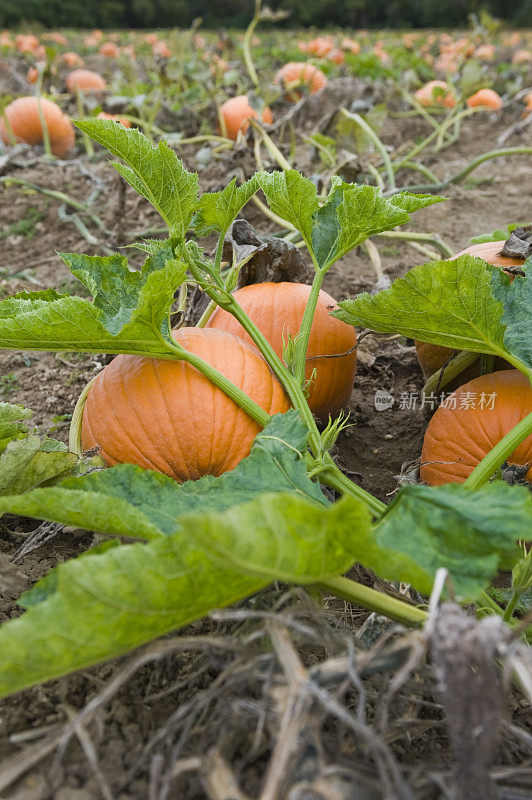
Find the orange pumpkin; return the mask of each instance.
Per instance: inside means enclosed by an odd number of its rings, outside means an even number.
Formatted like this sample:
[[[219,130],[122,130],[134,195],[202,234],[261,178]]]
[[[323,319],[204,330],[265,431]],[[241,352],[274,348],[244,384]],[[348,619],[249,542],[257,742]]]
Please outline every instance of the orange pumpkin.
[[[104,56],[110,58],[117,58],[120,53],[120,49],[113,41],[109,41],[101,45],[99,49],[99,53]]]
[[[106,83],[104,79],[101,75],[94,71],[86,69],[78,69],[70,72],[66,79],[66,85],[69,92],[76,92],[78,89],[86,93],[91,92],[98,92],[106,90]]]
[[[420,475],[421,479],[430,485],[439,485],[452,482],[462,483],[482,459],[498,442],[532,411],[532,387],[524,375],[516,370],[505,370],[479,377],[465,384],[447,398],[446,403],[438,408],[428,425],[422,450]],[[526,475],[527,481],[532,482],[532,435],[530,435],[516,449],[508,459],[510,464],[531,466]]]
[[[305,377],[308,381],[316,369],[314,380],[310,388],[308,399],[309,407],[323,423],[347,405],[353,385],[356,366],[356,334],[354,328],[331,316],[330,312],[338,307],[335,300],[322,290],[319,297],[307,351]],[[294,338],[299,331],[310,292],[311,286],[296,283],[283,282],[254,284],[238,290],[233,294],[235,298],[281,358],[283,354],[283,338],[287,340],[289,334]],[[218,307],[208,322],[208,326],[224,330],[241,337],[245,342],[252,343],[251,339],[232,315]]]
[[[493,266],[497,266],[503,269],[513,266],[519,266],[523,264],[523,260],[501,256],[500,252],[505,242],[499,241],[476,244],[454,255],[450,260],[454,260],[463,255],[470,255],[482,259]],[[453,349],[416,340],[415,342],[418,360],[426,378],[446,365],[455,351]],[[502,369],[505,362],[499,359],[496,364]],[[466,378],[467,373],[463,373]]]
[[[39,46],[39,40],[35,35],[31,34],[18,34],[15,39],[15,45],[16,49],[20,52],[26,52],[35,53],[35,52]]]
[[[313,94],[319,91],[327,85],[328,81],[324,73],[318,68],[311,64],[300,62],[289,62],[282,67],[276,74],[274,79],[275,83],[290,88],[290,84],[303,84],[307,86],[310,93]],[[296,90],[291,90],[290,93],[300,97],[302,93]]]
[[[97,116],[98,119],[102,119],[106,120],[115,121],[119,123],[126,128],[131,128],[131,124],[130,120],[124,117],[120,117],[120,115],[107,113],[102,111]]]
[[[68,51],[61,56],[60,59],[62,63],[69,67],[82,67],[84,63],[83,58],[78,54],[72,51]]]
[[[259,118],[258,112],[250,105],[247,95],[240,95],[228,100],[222,105],[220,110],[224,123],[227,137],[236,141],[239,132],[245,133],[249,126],[249,118]],[[267,124],[273,123],[273,117],[269,107],[265,107],[262,112],[261,119]]]
[[[120,354],[97,377],[88,394],[82,422],[82,445],[85,450],[97,448],[107,464],[131,463],[166,474],[180,482],[210,474],[216,476],[233,469],[250,451],[253,440],[261,428],[239,406],[197,370],[183,361],[158,359]],[[284,413],[289,409],[289,402],[281,386],[258,351],[237,337],[221,331],[195,328],[182,328],[173,332],[174,339],[187,350],[201,357],[239,387],[269,414]]]
[[[156,55],[158,55],[164,58],[169,58],[171,55],[171,51],[166,42],[157,40],[152,46],[152,52]]]
[[[456,103],[455,98],[447,82],[439,80],[434,80],[429,82],[415,92],[415,97],[420,104],[427,107],[434,106],[442,106],[450,109],[454,108]]]
[[[478,91],[467,99],[466,103],[469,108],[482,107],[488,109],[497,111],[502,109],[503,105],[502,99],[498,93],[491,89],[487,88]]]
[[[25,142],[31,145],[43,143],[43,133],[39,111],[39,99],[35,97],[22,97],[13,101],[5,108],[3,116],[0,120],[0,134],[5,144],[10,144],[13,135],[16,141]],[[64,156],[73,148],[75,141],[74,127],[68,118],[54,102],[40,97],[40,104],[50,139],[51,149],[53,154],[60,157]]]
[[[28,69],[27,74],[27,79],[29,83],[33,84],[37,82],[39,75],[39,71],[37,67],[36,66],[32,66]]]

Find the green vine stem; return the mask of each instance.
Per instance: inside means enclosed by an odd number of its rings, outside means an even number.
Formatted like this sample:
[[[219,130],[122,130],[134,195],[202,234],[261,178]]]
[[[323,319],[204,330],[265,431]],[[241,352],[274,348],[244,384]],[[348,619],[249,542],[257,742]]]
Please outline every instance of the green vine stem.
[[[466,369],[477,361],[479,357],[478,353],[466,351],[462,351],[455,356],[445,367],[436,371],[426,382],[423,388],[424,395],[432,394],[436,391],[443,388]]]
[[[343,494],[348,494],[362,500],[369,508],[375,517],[381,517],[388,507],[368,492],[360,487],[349,479],[336,465],[331,457],[328,453],[322,458],[325,463],[324,468],[319,474],[319,478],[321,482],[330,487]]]
[[[375,234],[375,236],[382,238],[396,239],[400,240],[418,242],[425,242],[433,245],[440,250],[445,257],[450,257],[455,254],[452,249],[448,246],[438,234],[420,232],[404,231],[386,231]]]
[[[347,118],[353,121],[363,130],[366,135],[373,143],[381,155],[388,180],[390,190],[396,189],[396,183],[394,169],[391,160],[383,143],[371,127],[360,115],[342,108],[341,113]]]
[[[69,433],[69,443],[68,441],[69,452],[73,453],[81,457],[83,453],[81,441],[81,432],[83,415],[86,401],[89,391],[97,376],[94,376],[85,386],[78,398],[73,413]]]
[[[37,98],[38,113],[40,121],[43,137],[43,144],[46,155],[52,156],[50,139],[49,132],[45,116],[43,111],[41,99],[43,98],[38,93]]]
[[[497,445],[479,462],[465,481],[464,485],[471,489],[477,489],[489,480],[515,450],[528,436],[532,434],[532,411],[527,416],[499,441]]]
[[[453,184],[459,183],[461,181],[474,170],[482,164],[491,159],[513,155],[532,154],[532,147],[528,146],[505,148],[487,152],[477,158],[466,167],[458,173],[450,178],[437,184],[431,184],[408,186],[408,191],[413,193],[439,191]],[[393,194],[398,191],[404,191],[397,189],[396,190],[387,192],[387,195]]]
[[[507,605],[503,615],[503,618],[506,623],[510,624],[510,622],[513,618],[513,613],[522,593],[514,591]]]
[[[355,605],[359,605],[368,610],[410,626],[421,626],[428,619],[428,613],[424,610],[354,581],[344,577],[339,576],[322,581],[317,585],[323,590]]]
[[[259,87],[260,83],[254,64],[251,53],[251,43],[254,31],[261,19],[261,4],[262,0],[255,0],[255,10],[254,15],[248,27],[245,32],[243,42],[243,54],[245,65],[251,80],[255,87]]]
[[[87,115],[85,111],[84,104],[84,95],[82,90],[78,87],[76,90],[76,97],[78,113],[80,119],[84,119]],[[92,141],[86,133],[82,132],[82,134],[86,155],[91,158],[94,154],[94,149]]]

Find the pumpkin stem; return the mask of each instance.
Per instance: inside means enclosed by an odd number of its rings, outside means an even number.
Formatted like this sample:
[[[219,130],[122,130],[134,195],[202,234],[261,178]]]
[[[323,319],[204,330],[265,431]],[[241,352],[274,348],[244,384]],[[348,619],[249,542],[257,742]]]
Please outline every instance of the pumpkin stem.
[[[81,434],[83,415],[86,401],[90,389],[97,376],[94,376],[86,385],[82,391],[77,401],[73,413],[69,433],[69,451],[81,457],[83,453],[81,441]]]
[[[424,610],[347,578],[339,576],[322,581],[318,584],[320,588],[355,605],[360,606],[381,615],[410,626],[420,626],[428,620],[428,613]]]
[[[532,434],[532,412],[531,412],[509,432],[498,443],[476,466],[463,484],[473,490],[477,489],[489,480],[511,455],[514,451],[528,436]]]

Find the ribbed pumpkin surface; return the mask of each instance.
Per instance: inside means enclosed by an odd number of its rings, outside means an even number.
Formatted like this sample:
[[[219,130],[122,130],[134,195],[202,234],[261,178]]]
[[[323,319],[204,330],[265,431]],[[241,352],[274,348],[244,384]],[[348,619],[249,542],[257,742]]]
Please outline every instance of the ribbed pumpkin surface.
[[[503,269],[513,266],[520,266],[525,262],[521,259],[509,258],[498,255],[505,242],[504,241],[490,242],[474,245],[454,255],[450,260],[454,260],[463,255],[470,255],[481,259],[492,265]],[[454,351],[450,348],[426,343],[416,340],[415,342],[418,360],[426,378],[446,365]],[[500,369],[504,368],[500,358],[496,364]],[[463,373],[464,378],[469,377],[467,373]]]
[[[430,421],[425,435],[421,459],[422,463],[420,474],[422,480],[432,486],[452,482],[463,483],[477,464],[501,439],[532,411],[532,388],[523,374],[516,370],[505,370],[479,377],[465,384],[456,391],[456,408],[439,407]],[[518,465],[531,465],[526,477],[528,481],[532,481],[532,434],[511,455],[507,462]],[[493,408],[490,408],[490,396],[495,393]],[[482,409],[480,405],[482,395],[487,406]],[[459,407],[470,404],[474,402],[474,407]]]
[[[193,367],[182,361],[164,360],[120,354],[102,371],[90,389],[85,407],[82,426],[82,445],[84,450],[96,448],[108,464],[131,463],[162,472],[179,481],[198,478],[209,473],[216,476],[233,469],[249,452],[260,427],[226,395]],[[174,337],[185,349],[198,355],[239,387],[269,414],[284,413],[290,406],[282,388],[259,353],[240,339],[222,331],[193,328],[182,328],[174,332]]]
[[[16,140],[32,145],[43,143],[43,131],[39,111],[39,103],[37,97],[22,97],[13,101],[5,108],[3,117],[0,121],[0,135],[6,145],[11,142],[10,129]],[[73,125],[68,118],[55,103],[42,97],[40,103],[50,139],[52,153],[60,158],[65,155],[74,147],[75,137]]]
[[[305,375],[308,380],[315,368],[316,374],[308,400],[311,409],[323,423],[347,405],[353,385],[356,366],[356,334],[354,328],[329,315],[337,306],[336,301],[329,295],[321,290],[311,332],[308,349]],[[287,282],[254,284],[235,291],[234,297],[267,339],[277,354],[282,358],[283,338],[287,340],[289,334],[295,336],[300,328],[311,287],[307,285]],[[242,337],[248,344],[253,342],[236,320],[229,313],[218,308],[209,321],[208,326],[224,330]]]

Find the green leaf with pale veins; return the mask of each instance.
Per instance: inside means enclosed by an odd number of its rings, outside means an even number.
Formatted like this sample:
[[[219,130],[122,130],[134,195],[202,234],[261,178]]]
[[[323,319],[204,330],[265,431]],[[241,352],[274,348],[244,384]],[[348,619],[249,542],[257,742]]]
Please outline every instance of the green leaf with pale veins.
[[[431,487],[420,485],[406,487],[401,491],[374,528],[373,544],[369,543],[365,554],[357,553],[357,558],[383,578],[410,583],[423,593],[429,594],[436,570],[442,567],[448,570],[457,598],[461,600],[476,600],[500,568],[511,568],[519,556],[518,540],[527,537],[532,525],[532,497],[525,487],[509,486],[501,481],[494,481],[475,491],[459,484]]]
[[[78,128],[105,147],[114,155],[122,159],[126,164],[113,163],[114,167],[137,192],[145,197],[158,212],[169,227],[171,235],[177,235],[183,238],[188,229],[198,203],[198,177],[196,173],[188,172],[174,151],[162,139],[155,148],[148,138],[137,129],[127,129],[113,121],[92,119],[74,122]]]
[[[399,333],[407,337],[451,348],[508,357],[508,349],[505,343],[505,328],[502,320],[504,309],[502,302],[492,296],[492,282],[502,272],[479,259],[465,255],[451,261],[432,262],[413,268],[402,278],[397,279],[390,288],[375,295],[364,293],[352,300],[341,301],[340,310],[332,314],[350,324],[369,328],[381,332]]]
[[[226,606],[253,594],[277,579],[298,584],[314,583],[345,571],[352,563],[352,542],[370,527],[368,512],[360,501],[348,497],[331,506],[321,506],[292,494],[262,494],[254,500],[219,513],[190,514],[181,517],[179,532],[149,542],[110,548],[98,554],[88,554],[60,565],[21,600],[28,610],[22,616],[0,627],[0,696],[111,658],[202,617],[213,609]]]
[[[193,222],[194,232],[200,237],[206,236],[213,231],[217,231],[223,235],[227,232],[232,223],[241,210],[257,191],[259,187],[256,175],[238,187],[236,177],[222,191],[203,194],[200,198],[197,212]]]
[[[50,291],[26,293],[0,301],[0,348],[58,351],[77,351],[97,353],[116,353],[168,355],[162,338],[170,342],[168,312],[173,302],[175,289],[183,282],[186,274],[185,265],[173,259],[171,250],[167,245],[148,258],[141,272],[129,270],[123,256],[117,255],[109,257],[63,254],[63,259],[79,279],[86,284],[94,296],[94,303],[79,297],[58,294]]]
[[[501,321],[506,327],[504,335],[505,347],[532,371],[532,269],[528,266],[524,276],[516,275],[512,283],[509,276],[500,270],[495,270],[492,276],[492,293],[495,299],[502,303],[504,310]]]
[[[259,186],[264,193],[272,211],[295,227],[303,236],[306,242],[310,243],[312,238],[313,214],[319,209],[319,202],[316,188],[312,182],[301,175],[298,171],[292,169],[269,173],[260,171],[256,176]]]
[[[24,497],[22,493],[71,471],[77,462],[77,455],[63,451],[43,451],[40,438],[35,435],[30,435],[22,439],[16,439],[8,443],[0,457],[0,495],[15,495]]]
[[[388,199],[384,198],[377,187],[334,181],[325,204],[315,212],[312,230],[312,245],[320,267],[326,268],[373,235],[406,223],[411,213],[421,208],[440,202],[443,198],[427,195],[415,195],[405,192],[395,195]]]
[[[275,415],[265,429],[257,435],[250,455],[239,463],[235,469],[218,477],[208,476],[179,485],[167,476],[132,465],[120,465],[81,477],[66,479],[56,486],[34,491],[23,496],[0,499],[0,513],[14,513],[120,536],[131,536],[148,539],[177,532],[179,515],[191,511],[222,511],[237,504],[244,503],[263,492],[289,492],[320,505],[328,505],[318,485],[309,480],[303,455],[306,448],[307,431],[297,412],[292,410],[282,415]]]
[[[0,402],[0,451],[2,451],[11,440],[25,437],[28,433],[28,428],[24,421],[34,415],[32,411],[22,406],[4,402]]]

